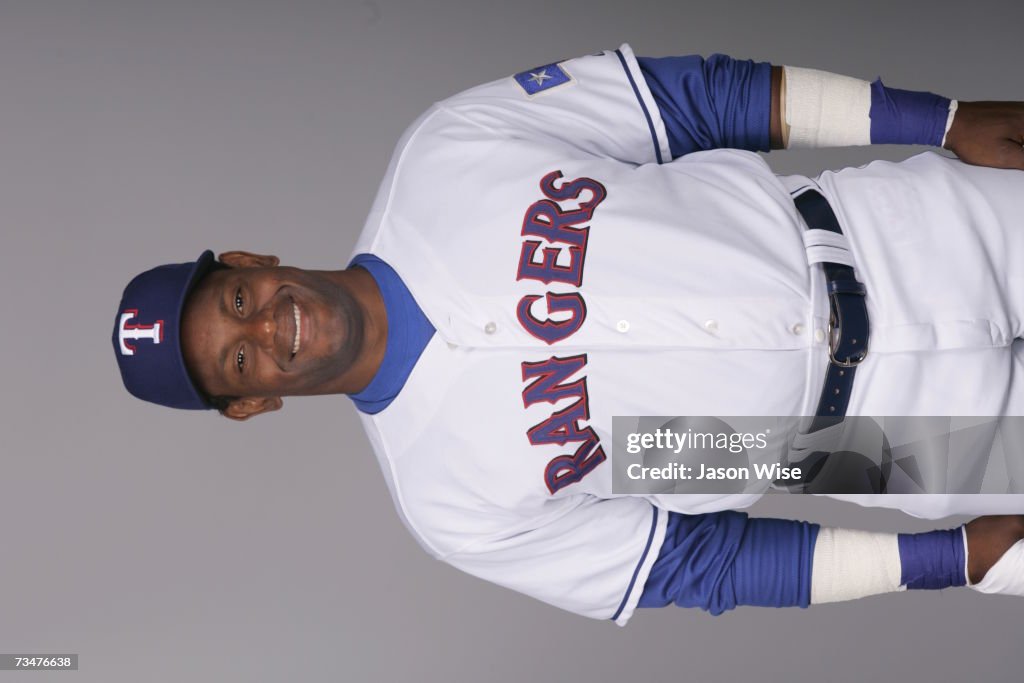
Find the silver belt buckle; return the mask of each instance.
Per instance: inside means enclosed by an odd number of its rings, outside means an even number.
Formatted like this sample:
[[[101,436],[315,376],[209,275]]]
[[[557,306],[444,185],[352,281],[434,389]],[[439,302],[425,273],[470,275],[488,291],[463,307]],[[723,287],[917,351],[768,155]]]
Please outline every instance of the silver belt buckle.
[[[830,362],[840,367],[847,368],[856,366],[863,362],[867,354],[867,350],[866,346],[856,357],[851,357],[841,360],[835,355],[841,340],[842,321],[840,318],[838,328],[836,325],[836,316],[840,314],[840,308],[836,299],[837,293],[831,293],[829,296],[831,301],[828,328],[829,352],[829,358]]]

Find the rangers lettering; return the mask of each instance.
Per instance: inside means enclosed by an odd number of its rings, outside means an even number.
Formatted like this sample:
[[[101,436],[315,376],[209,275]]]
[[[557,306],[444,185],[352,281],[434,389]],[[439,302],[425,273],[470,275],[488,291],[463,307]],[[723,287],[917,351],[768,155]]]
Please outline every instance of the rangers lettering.
[[[578,287],[582,286],[583,274],[590,226],[576,227],[591,220],[594,209],[607,197],[607,191],[601,183],[585,177],[555,185],[564,176],[557,170],[545,175],[540,182],[540,188],[545,197],[531,204],[524,217],[521,232],[523,236],[541,237],[550,244],[567,246],[544,246],[542,241],[528,239],[523,241],[517,271],[517,280],[535,280],[548,284],[558,282]],[[517,303],[517,317],[524,329],[532,335],[550,345],[568,338],[582,326],[586,316],[586,306],[582,294],[544,292],[548,313],[567,313],[568,317],[554,320],[537,318],[531,311],[533,304],[542,297],[536,294],[526,295]],[[568,263],[560,266],[556,261],[564,249],[568,255]],[[579,204],[574,208],[563,206],[556,202],[574,200]],[[585,192],[588,196],[580,201]],[[539,251],[541,260],[536,260]]]
[[[569,244],[569,265],[559,266],[555,264],[561,248],[543,247],[540,264],[532,260],[542,243],[531,239],[523,242],[516,280],[533,279],[549,284],[556,281],[571,284],[577,287],[581,286],[589,227],[572,227],[590,221],[595,207],[608,195],[605,189],[599,182],[589,178],[580,178],[555,187],[555,181],[563,177],[561,171],[554,171],[541,178],[540,187],[547,199],[536,200],[526,211],[521,231],[521,235],[541,237],[553,244]],[[581,201],[576,209],[564,209],[553,200],[578,200],[583,192],[590,192],[589,200]]]
[[[534,379],[522,392],[525,408],[540,402],[554,403],[567,398],[576,399],[569,406],[554,412],[550,416],[527,431],[527,439],[533,446],[555,445],[564,446],[569,443],[580,443],[573,454],[560,455],[550,460],[545,468],[544,481],[551,494],[581,479],[606,458],[593,427],[581,425],[581,421],[589,420],[589,399],[585,375],[572,383],[567,381],[586,366],[587,358],[585,354],[563,358],[553,357],[541,362],[522,362],[521,367],[523,380]]]
[[[581,288],[590,228],[589,224],[595,208],[608,196],[605,187],[594,179],[584,177],[562,182],[563,174],[557,170],[544,175],[539,184],[544,197],[528,206],[522,222],[521,236],[540,238],[551,245],[535,239],[524,239],[520,253],[516,280],[538,280],[547,285],[556,282]],[[580,444],[572,454],[561,455],[550,460],[545,468],[544,481],[552,495],[565,486],[579,481],[606,458],[593,427],[580,425],[589,419],[589,400],[585,376],[573,382],[566,381],[586,366],[586,354],[564,358],[552,357],[542,362],[522,362],[522,380],[534,379],[521,393],[525,408],[541,401],[553,404],[563,399],[574,398],[574,402],[527,430],[527,438],[532,446]],[[525,331],[549,345],[565,340],[579,330],[586,318],[586,304],[581,292],[547,292],[543,294],[546,311],[540,319],[532,309],[543,295],[530,293],[520,299],[516,307],[517,318]],[[559,266],[557,259],[566,251],[568,261]]]

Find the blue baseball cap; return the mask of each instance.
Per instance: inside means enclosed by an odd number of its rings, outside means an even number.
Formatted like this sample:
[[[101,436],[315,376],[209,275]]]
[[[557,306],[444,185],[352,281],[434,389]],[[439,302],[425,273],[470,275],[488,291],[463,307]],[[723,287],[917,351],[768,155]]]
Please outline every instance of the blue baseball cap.
[[[187,370],[181,347],[180,333],[182,312],[189,294],[195,286],[217,263],[212,251],[206,250],[193,262],[158,266],[135,277],[125,288],[114,323],[112,342],[124,385],[131,394],[141,399],[169,407],[185,409],[209,409],[214,408],[198,389]]]

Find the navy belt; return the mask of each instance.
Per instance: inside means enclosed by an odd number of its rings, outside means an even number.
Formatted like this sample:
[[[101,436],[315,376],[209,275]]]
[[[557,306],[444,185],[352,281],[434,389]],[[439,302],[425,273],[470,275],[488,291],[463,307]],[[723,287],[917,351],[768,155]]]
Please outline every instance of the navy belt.
[[[856,279],[854,269],[847,265],[823,261],[830,307],[830,316],[827,340],[829,344],[828,365],[823,389],[809,431],[813,432],[836,423],[845,416],[853,386],[853,381],[857,367],[867,356],[869,325],[865,300],[866,291],[864,285]],[[825,198],[816,190],[808,190],[794,199],[795,205],[809,228],[843,234],[837,219]]]
[[[865,301],[866,290],[863,284],[857,280],[852,267],[832,262],[822,262],[826,279],[830,310],[828,337],[829,349],[826,376],[815,414],[806,428],[808,434],[836,425],[844,419],[850,398],[857,366],[865,359],[868,347],[869,325]],[[775,480],[774,487],[795,492],[826,493],[839,485],[843,492],[878,493],[883,489],[878,485],[870,485],[868,490],[847,490],[843,474],[820,476],[832,459],[830,450],[806,452],[797,463],[801,469],[801,479]],[[809,228],[829,231],[842,234],[838,221],[826,199],[817,191],[809,190],[794,199],[797,208]]]

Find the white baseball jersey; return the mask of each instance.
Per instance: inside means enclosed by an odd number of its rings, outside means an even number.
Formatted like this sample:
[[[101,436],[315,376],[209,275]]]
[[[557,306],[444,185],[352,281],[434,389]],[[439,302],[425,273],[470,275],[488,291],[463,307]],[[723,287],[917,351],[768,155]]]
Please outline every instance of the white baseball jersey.
[[[473,574],[586,616],[628,621],[662,542],[668,510],[696,513],[748,506],[756,495],[620,496],[612,494],[609,463],[612,415],[813,415],[825,372],[828,310],[821,267],[809,263],[802,236],[805,230],[789,192],[807,178],[777,178],[757,154],[733,150],[700,152],[670,161],[665,128],[630,49],[620,49],[553,65],[522,78],[497,80],[434,105],[401,139],[355,252],[376,254],[396,270],[436,330],[401,392],[384,411],[362,418],[403,521],[427,552]],[[920,294],[911,271],[899,282],[903,259],[879,260],[879,271],[860,264],[888,245],[889,226],[859,231],[860,221],[901,210],[899,193],[864,217],[846,199],[878,192],[867,170],[823,177],[822,187],[851,233],[858,271],[871,293],[889,286],[896,296],[868,309],[879,341],[857,378],[850,413],[876,410],[908,415],[941,407],[946,415],[965,405],[983,415],[1008,395],[1011,380],[1001,375],[989,402],[928,402],[908,387],[919,379],[908,350],[934,354],[957,345],[984,347],[972,361],[991,370],[986,351],[999,347],[1006,372],[1012,367],[1008,338],[981,334],[1012,331],[1005,307],[993,304],[988,327],[957,306],[947,308],[951,324],[930,327],[903,299]],[[890,347],[907,389],[890,393],[881,356]],[[900,225],[913,251],[920,250],[921,229]],[[961,293],[964,308],[990,291],[982,287]],[[944,174],[946,160],[917,162]],[[971,400],[983,387],[965,384]],[[910,319],[923,326],[915,332],[904,330]],[[958,253],[936,246],[947,261]]]

